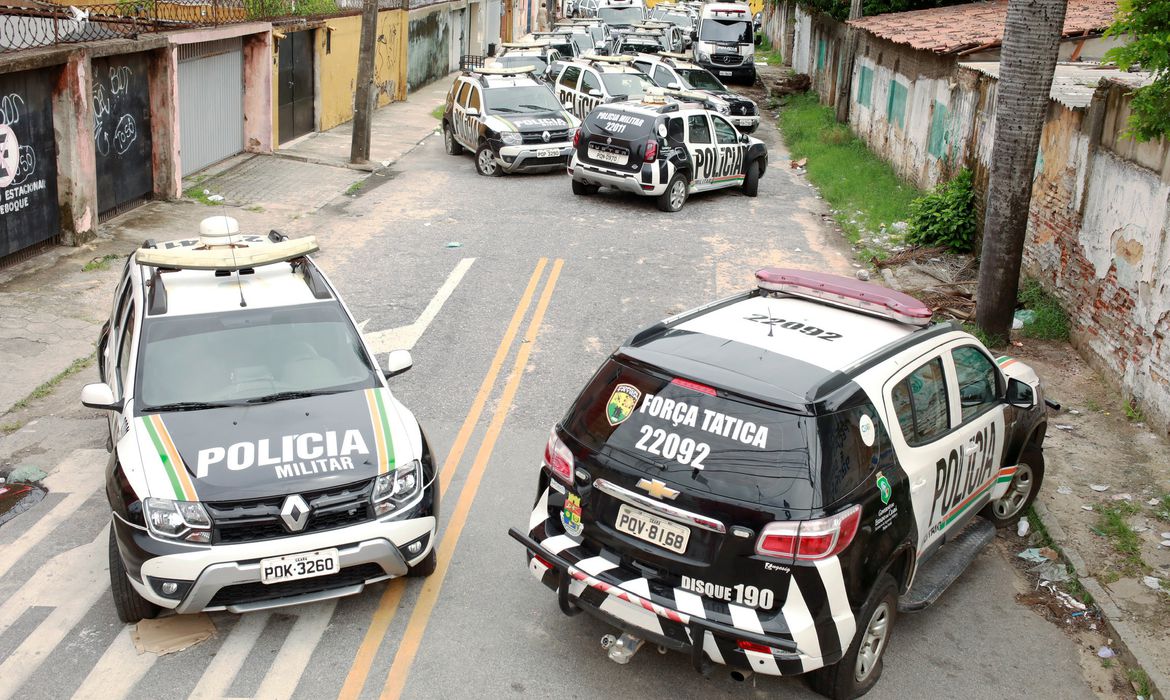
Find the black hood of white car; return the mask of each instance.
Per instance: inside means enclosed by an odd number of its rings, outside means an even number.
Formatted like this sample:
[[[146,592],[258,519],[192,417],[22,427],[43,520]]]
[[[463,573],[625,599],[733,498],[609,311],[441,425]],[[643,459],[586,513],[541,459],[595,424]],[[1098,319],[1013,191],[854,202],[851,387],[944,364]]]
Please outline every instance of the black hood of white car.
[[[236,405],[206,410],[147,414],[135,419],[140,453],[151,496],[215,502],[263,498],[319,490],[370,479],[414,457],[406,431],[387,391],[378,388],[252,405]]]

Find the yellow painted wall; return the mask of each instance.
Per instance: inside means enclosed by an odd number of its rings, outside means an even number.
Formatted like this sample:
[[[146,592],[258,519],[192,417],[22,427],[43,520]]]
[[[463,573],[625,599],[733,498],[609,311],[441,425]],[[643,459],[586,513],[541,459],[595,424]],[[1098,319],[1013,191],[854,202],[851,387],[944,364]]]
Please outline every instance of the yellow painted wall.
[[[314,44],[317,81],[317,131],[324,131],[352,120],[360,38],[361,16],[355,15],[326,20],[325,26],[317,29]],[[393,101],[406,99],[406,12],[401,10],[388,10],[379,13],[375,61],[375,83],[378,89],[378,106],[384,106]],[[277,59],[274,55],[273,74],[273,127],[274,141],[279,133],[278,110]]]

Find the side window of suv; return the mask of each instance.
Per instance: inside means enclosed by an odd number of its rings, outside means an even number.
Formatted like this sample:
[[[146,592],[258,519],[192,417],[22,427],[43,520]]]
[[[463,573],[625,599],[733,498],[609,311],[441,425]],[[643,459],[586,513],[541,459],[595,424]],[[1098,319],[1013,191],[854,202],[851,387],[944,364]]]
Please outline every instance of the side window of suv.
[[[581,71],[577,66],[567,66],[559,78],[558,83],[560,86],[571,90],[576,90]]]
[[[708,144],[712,143],[711,133],[709,123],[705,114],[695,114],[687,117],[687,129],[690,143],[704,144]]]
[[[714,127],[718,144],[735,144],[739,142],[739,135],[737,130],[727,121],[720,117],[713,115],[711,117]]]
[[[480,90],[473,86],[470,90],[468,98],[468,108],[481,109]]]
[[[668,69],[660,65],[655,68],[653,80],[659,87],[667,87],[672,83],[677,82]]]
[[[460,106],[465,107],[467,106],[467,99],[470,87],[470,83],[464,82],[460,84],[458,93],[457,102]]]
[[[949,418],[949,405],[945,378],[941,358],[935,358],[916,370],[898,384],[892,392],[894,408],[904,437],[907,443],[913,446],[927,443],[944,434],[950,429]]]
[[[601,87],[599,79],[596,74],[587,70],[583,72],[581,80],[581,92],[589,96],[591,90],[596,90],[601,91]]]
[[[126,387],[129,381],[129,361],[131,352],[135,320],[135,309],[132,301],[118,328],[120,334],[117,338],[118,346],[116,377],[118,381],[118,396],[124,396]]]
[[[998,373],[992,360],[974,346],[964,346],[953,349],[952,354],[957,376],[962,414],[962,418],[964,422],[982,413],[998,403]]]

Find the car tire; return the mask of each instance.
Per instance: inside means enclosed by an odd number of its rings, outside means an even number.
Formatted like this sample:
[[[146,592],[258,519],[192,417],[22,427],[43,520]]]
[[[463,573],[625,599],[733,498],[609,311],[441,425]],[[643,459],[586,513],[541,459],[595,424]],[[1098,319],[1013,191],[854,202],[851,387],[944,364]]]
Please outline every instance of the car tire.
[[[748,166],[742,188],[743,193],[749,197],[756,197],[758,193],[758,189],[760,173],[760,164],[758,159],[752,161]]]
[[[1003,497],[987,504],[979,514],[990,521],[998,528],[1014,525],[1025,513],[1035,499],[1042,484],[1045,466],[1042,447],[1030,443],[1024,450],[1017,465],[1017,469]]]
[[[445,122],[443,128],[444,144],[445,150],[448,155],[457,156],[462,154],[464,150],[455,138],[451,125]]]
[[[587,196],[592,195],[597,193],[600,187],[596,185],[590,185],[576,180],[572,180],[572,191],[574,195]]]
[[[416,565],[409,567],[407,576],[411,577],[427,577],[434,573],[437,567],[437,555],[436,550],[432,547],[431,551]]]
[[[491,150],[486,144],[482,144],[477,150],[475,160],[477,173],[483,176],[490,177],[496,177],[502,174],[502,167],[495,161],[495,157]]]
[[[676,212],[682,209],[686,201],[688,192],[688,185],[686,176],[681,173],[676,173],[669,182],[665,191],[657,198],[656,203],[657,207],[662,211],[667,212]]]
[[[851,700],[867,693],[879,680],[882,672],[883,662],[893,625],[897,616],[898,585],[889,574],[883,574],[876,583],[858,617],[858,628],[844,656],[838,663],[809,673],[807,677],[809,685],[815,692],[834,700]]]
[[[160,610],[159,606],[144,598],[134,589],[129,580],[118,547],[113,524],[111,524],[109,539],[109,570],[111,582],[111,591],[118,617],[123,623],[134,624],[144,619],[153,619],[159,614]]]

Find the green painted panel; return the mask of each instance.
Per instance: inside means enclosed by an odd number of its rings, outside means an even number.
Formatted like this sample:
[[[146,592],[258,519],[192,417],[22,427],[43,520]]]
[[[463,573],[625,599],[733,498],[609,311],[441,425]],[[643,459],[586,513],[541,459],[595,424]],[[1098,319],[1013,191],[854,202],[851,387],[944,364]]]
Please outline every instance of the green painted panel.
[[[907,96],[907,88],[895,79],[891,80],[887,105],[887,118],[889,122],[897,124],[899,128],[905,128],[905,116]]]
[[[863,66],[860,71],[857,98],[857,102],[861,105],[867,107],[872,107],[872,101],[873,71],[870,67]]]
[[[936,158],[944,158],[948,154],[950,137],[949,130],[949,114],[947,106],[940,102],[935,101],[928,141],[928,152]]]

